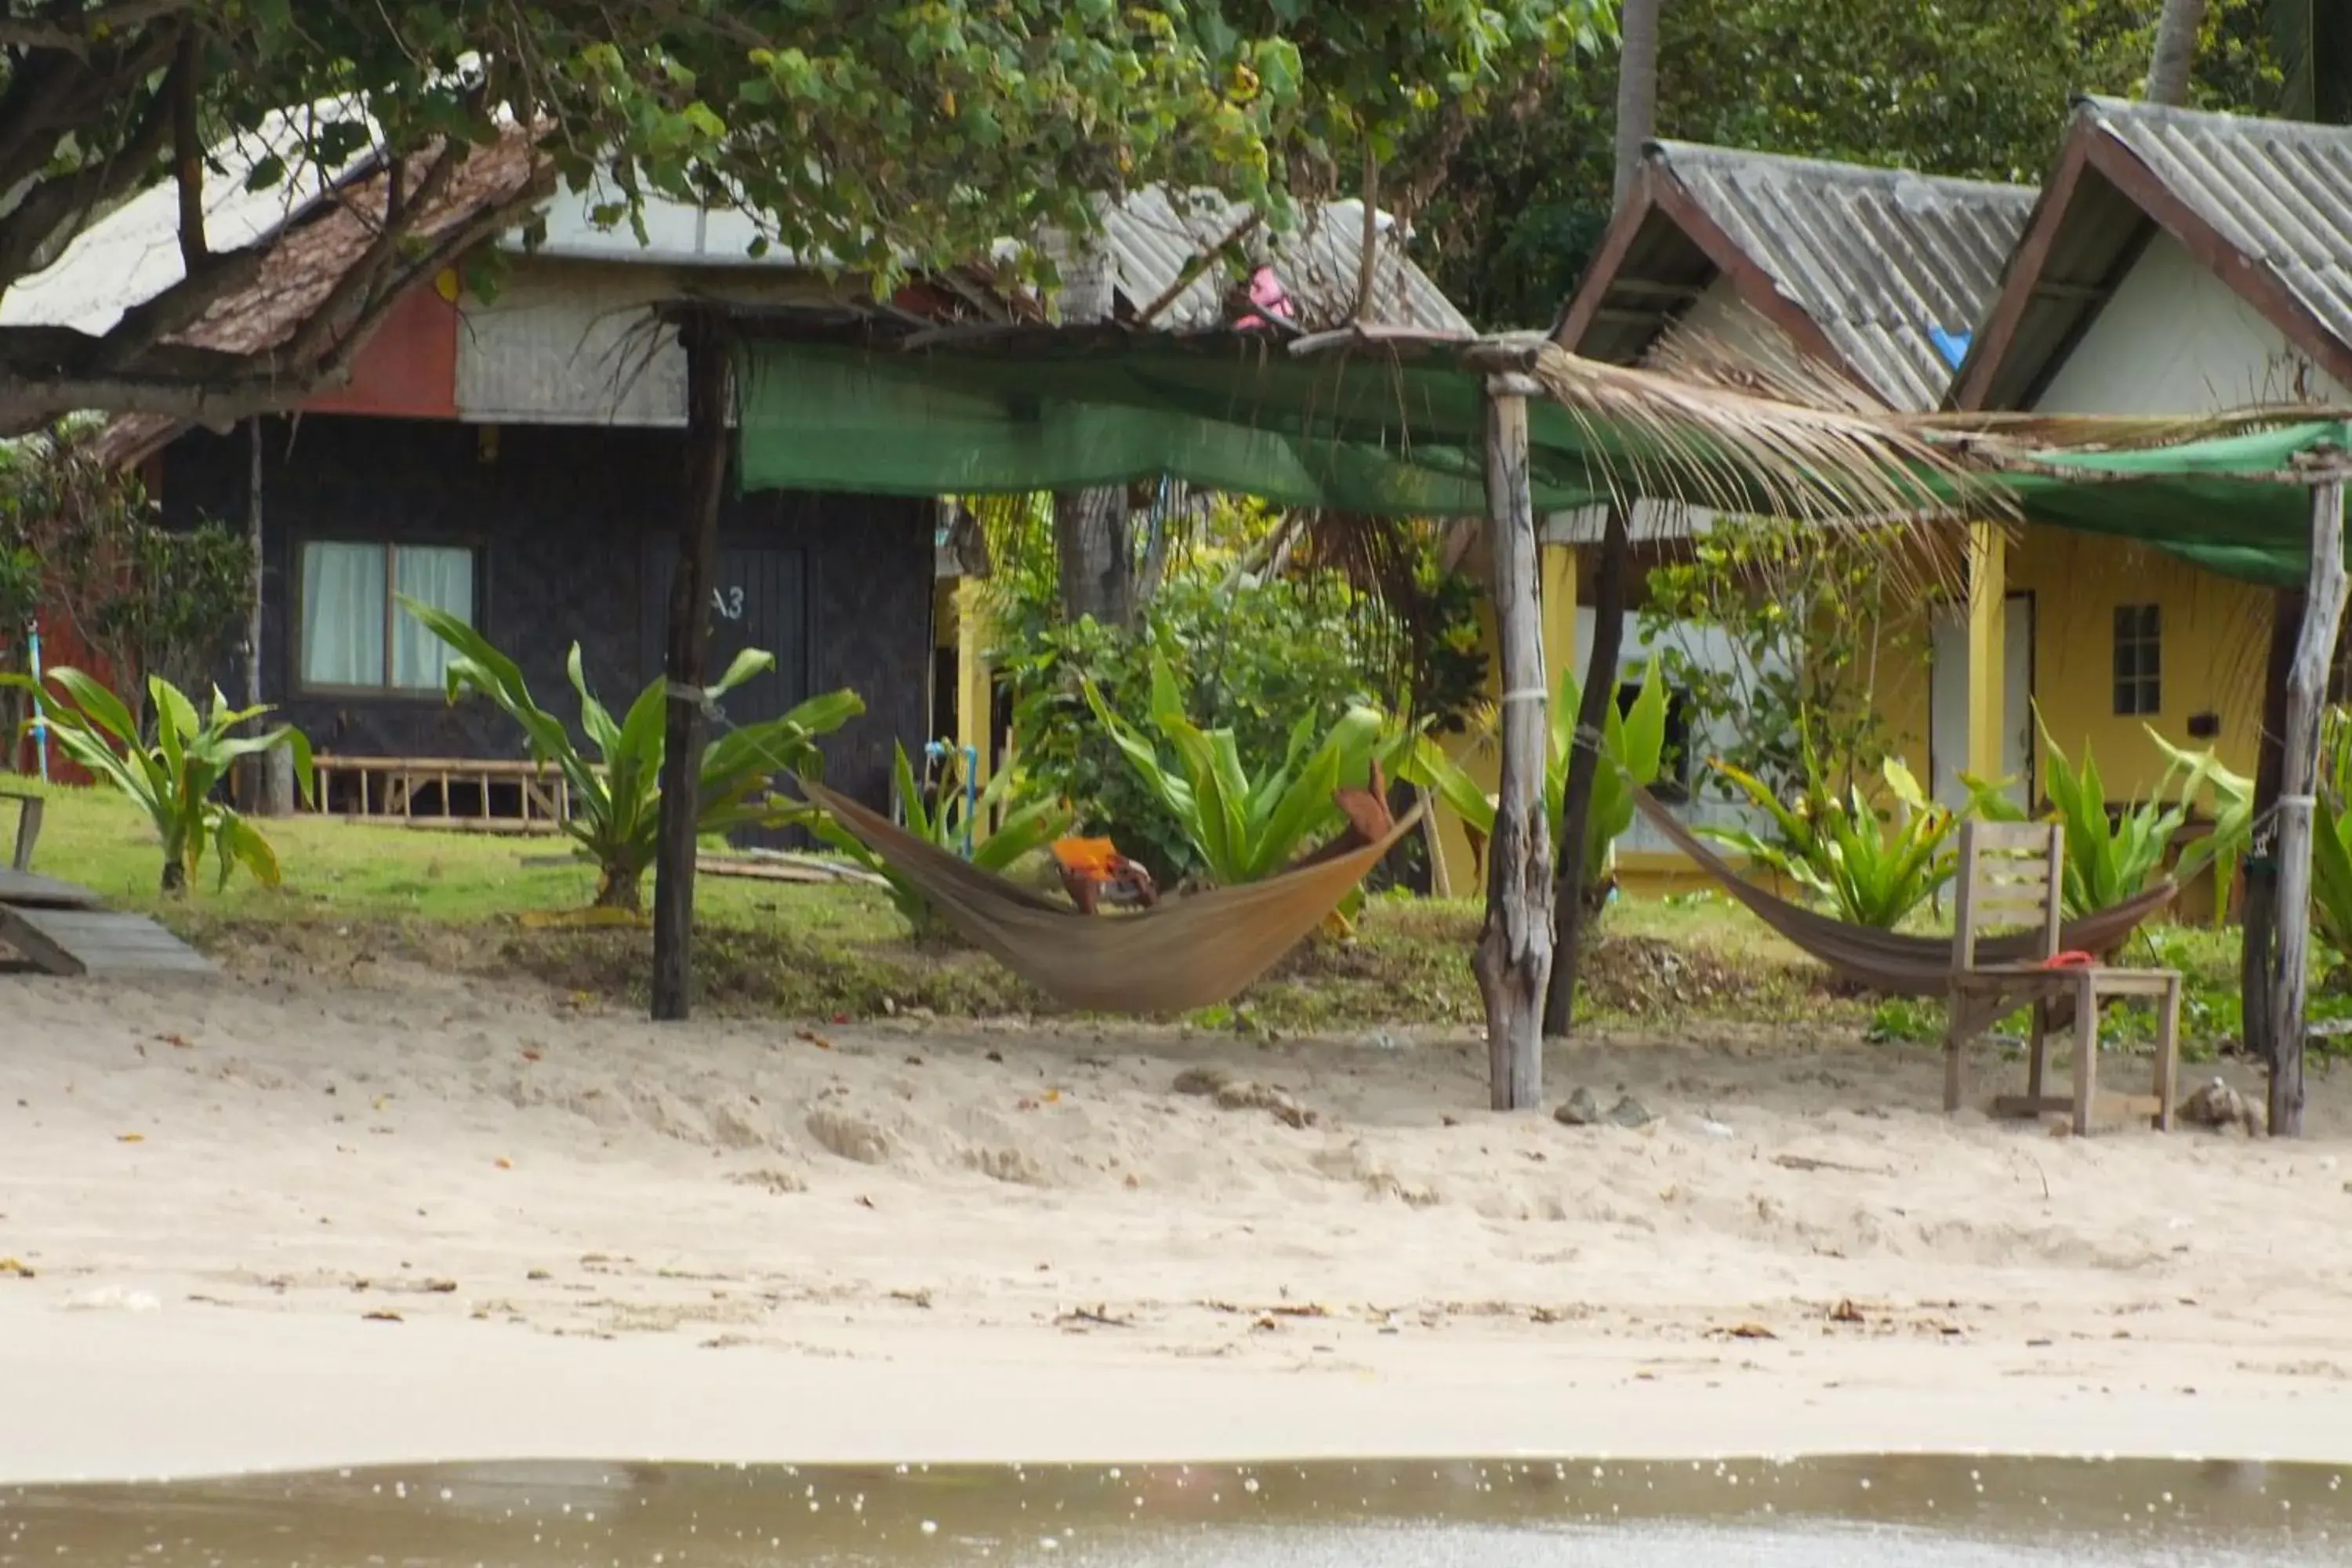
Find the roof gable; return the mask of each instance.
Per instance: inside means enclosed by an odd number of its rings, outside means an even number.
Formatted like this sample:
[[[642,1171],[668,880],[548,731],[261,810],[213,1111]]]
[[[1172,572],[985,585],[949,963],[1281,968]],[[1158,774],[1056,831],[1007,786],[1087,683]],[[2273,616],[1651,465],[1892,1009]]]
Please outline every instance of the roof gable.
[[[1889,407],[1925,409],[1940,404],[1960,344],[1997,288],[2003,263],[2032,208],[2034,193],[2027,187],[1927,176],[1908,171],[1661,142],[1647,148],[1642,178],[1571,301],[1557,337],[1576,353],[1623,363],[1636,361],[1717,278],[1728,278],[1750,307],[1782,329],[1798,351],[1828,363]]]
[[[2059,162],[1949,395],[1955,406],[2010,410],[2032,405],[2158,234],[2167,233],[2338,383],[2352,384],[2352,129],[2247,118],[2098,98],[2079,99]]]

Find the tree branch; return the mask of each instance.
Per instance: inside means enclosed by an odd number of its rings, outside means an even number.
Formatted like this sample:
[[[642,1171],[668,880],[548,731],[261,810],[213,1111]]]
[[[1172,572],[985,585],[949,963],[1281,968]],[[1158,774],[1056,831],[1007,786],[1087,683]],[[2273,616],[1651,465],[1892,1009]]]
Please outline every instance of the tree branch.
[[[175,178],[178,194],[178,238],[185,274],[191,278],[202,271],[209,255],[205,212],[205,150],[198,113],[198,92],[205,37],[196,26],[184,26],[165,91],[171,101]]]
[[[117,0],[111,5],[53,15],[49,18],[0,17],[0,47],[31,50],[51,50],[79,56],[120,35],[194,8],[197,0]]]
[[[0,219],[0,289],[13,283],[39,261],[56,238],[141,183],[168,142],[172,124],[169,94],[159,96],[121,147],[104,158],[43,179],[27,190]]]

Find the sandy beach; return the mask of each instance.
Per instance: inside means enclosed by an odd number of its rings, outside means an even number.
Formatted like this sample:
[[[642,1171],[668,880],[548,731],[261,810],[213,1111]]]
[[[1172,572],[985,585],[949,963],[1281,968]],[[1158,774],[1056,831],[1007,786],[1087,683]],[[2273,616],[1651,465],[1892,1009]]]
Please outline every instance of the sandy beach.
[[[1611,1033],[1552,1053],[1549,1091],[1636,1096],[1658,1119],[1634,1131],[1487,1114],[1477,1041],[1406,1032],[1263,1045],[1224,1035],[1059,1026],[649,1024],[529,988],[370,963],[348,979],[283,974],[128,989],[0,975],[0,1380],[18,1417],[0,1426],[0,1479],[71,1479],[436,1458],[948,1459],[1550,1453],[1634,1455],[1939,1448],[2352,1458],[2352,1080],[2315,1073],[2308,1141],[2126,1130],[2086,1140],[1936,1112],[1941,1066],[1931,1051],[1718,1028],[1701,1039]],[[2137,1089],[2145,1064],[2119,1058],[2103,1070]]]

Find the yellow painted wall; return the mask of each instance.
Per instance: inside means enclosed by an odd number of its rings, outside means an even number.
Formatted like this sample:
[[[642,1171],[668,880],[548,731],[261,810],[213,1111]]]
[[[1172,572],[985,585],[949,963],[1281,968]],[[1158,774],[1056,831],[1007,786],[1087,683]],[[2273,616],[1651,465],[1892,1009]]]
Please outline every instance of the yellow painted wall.
[[[2150,724],[2174,744],[2197,749],[2210,742],[2190,738],[2187,726],[2192,714],[2214,712],[2221,722],[2216,745],[2224,766],[2251,776],[2255,764],[2271,608],[2267,591],[2221,578],[2131,542],[2036,528],[2012,544],[2009,558],[2009,586],[2033,595],[2034,638],[2032,678],[2036,704],[2053,741],[2078,767],[2086,743],[2098,763],[2110,803],[2146,797],[2161,780],[2166,763],[2144,727]],[[2113,615],[2117,605],[2152,604],[2160,605],[2161,710],[2153,717],[2120,716],[2113,712]],[[2046,788],[2047,773],[2037,741],[2036,795]]]

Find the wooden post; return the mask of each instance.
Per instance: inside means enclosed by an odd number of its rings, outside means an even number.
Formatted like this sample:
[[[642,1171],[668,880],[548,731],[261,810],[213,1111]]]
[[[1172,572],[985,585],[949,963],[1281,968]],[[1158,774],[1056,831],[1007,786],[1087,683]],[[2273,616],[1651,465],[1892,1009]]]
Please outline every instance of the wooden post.
[[[2272,978],[2277,900],[2275,809],[2280,795],[2287,695],[2304,614],[2305,594],[2301,588],[2281,589],[2273,592],[2254,782],[2253,819],[2257,826],[2243,861],[2244,899],[2242,915],[2241,990],[2242,1046],[2248,1057],[2267,1065],[2276,1061],[2275,1034],[2271,1026]]]
[[[1488,847],[1489,884],[1485,925],[1473,959],[1487,1016],[1492,1107],[1498,1110],[1537,1109],[1541,1100],[1542,1008],[1553,954],[1550,829],[1540,804],[1548,743],[1547,695],[1537,589],[1538,557],[1529,480],[1527,397],[1542,390],[1525,377],[1496,374],[1487,383],[1485,466],[1490,521],[1491,594],[1496,618],[1501,682],[1501,754],[1495,831]]]
[[[2006,541],[1999,523],[1981,522],[1970,524],[1967,586],[1967,770],[1990,784],[2003,778],[2009,726],[2024,716],[2005,713],[2006,667]],[[2031,812],[2039,795],[2036,780],[2030,775],[2018,781],[2019,803]]]
[[[257,708],[264,702],[264,609],[266,588],[264,512],[266,438],[263,418],[257,415],[248,419],[249,465],[247,530],[252,558],[245,643],[245,706]],[[293,811],[294,780],[291,752],[281,748],[246,760],[236,784],[254,816],[282,816]]]
[[[2305,1103],[2304,1013],[2309,947],[2312,837],[2324,700],[2347,593],[2343,552],[2345,482],[2338,477],[2315,488],[2311,532],[2311,563],[2305,605],[2288,689],[2277,824],[2276,958],[2272,978],[2270,1015],[2274,1044],[2269,1097],[2269,1130],[2273,1136],[2300,1137]]]
[[[1587,869],[1580,849],[1588,835],[1591,804],[1601,761],[1599,747],[1610,706],[1616,699],[1630,559],[1630,537],[1623,508],[1610,508],[1596,584],[1593,639],[1588,656],[1576,731],[1564,788],[1554,900],[1555,945],[1545,1007],[1545,1034],[1560,1037],[1570,1032],[1590,891],[1585,883]]]
[[[709,609],[715,576],[719,517],[727,473],[731,365],[727,341],[712,321],[698,315],[687,321],[680,334],[688,356],[688,437],[687,501],[678,535],[678,558],[668,603],[665,673],[668,687],[656,867],[652,1017],[658,1022],[688,1016],[699,763],[706,739],[701,690],[708,683]]]

